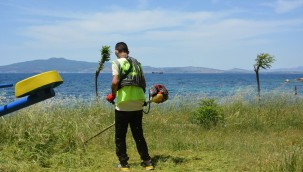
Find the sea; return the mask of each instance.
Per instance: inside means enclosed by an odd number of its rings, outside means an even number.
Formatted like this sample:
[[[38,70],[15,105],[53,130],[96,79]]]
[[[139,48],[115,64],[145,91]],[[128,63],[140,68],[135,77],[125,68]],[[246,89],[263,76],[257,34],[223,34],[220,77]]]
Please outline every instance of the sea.
[[[162,84],[166,86],[169,92],[170,100],[177,96],[180,97],[213,97],[217,98],[233,96],[233,95],[241,93],[249,92],[253,94],[256,93],[257,87],[256,77],[255,74],[170,74],[166,73],[162,74],[151,74],[147,73],[145,76],[147,83],[147,88],[155,84]],[[73,97],[85,99],[91,99],[95,94],[94,74],[90,73],[62,73],[61,76],[64,81],[64,83],[56,88],[55,87],[56,97]],[[295,87],[297,87],[297,95],[303,95],[303,82],[297,81],[297,78],[302,78],[303,74],[279,74],[265,73],[260,75],[261,93],[280,93],[295,94]],[[98,78],[98,92],[100,97],[103,98],[110,92],[111,81],[112,77],[110,73],[101,73]],[[0,84],[14,84],[21,80],[34,75],[29,73],[23,74],[15,73],[7,74],[2,73],[0,76]],[[5,98],[8,102],[14,98],[14,88],[0,88],[0,95],[1,99]],[[147,92],[145,96],[149,96]],[[4,103],[2,99],[1,103]],[[290,82],[285,82],[287,80]]]

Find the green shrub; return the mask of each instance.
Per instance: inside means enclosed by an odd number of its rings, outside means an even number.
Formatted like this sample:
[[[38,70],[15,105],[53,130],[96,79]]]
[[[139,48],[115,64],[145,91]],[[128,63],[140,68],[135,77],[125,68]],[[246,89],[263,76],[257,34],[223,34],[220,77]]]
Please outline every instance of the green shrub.
[[[198,124],[208,129],[209,129],[213,126],[217,126],[218,123],[223,123],[224,121],[224,116],[223,111],[219,105],[215,102],[215,99],[211,99],[206,98],[202,99],[201,99],[199,103],[199,107],[193,112],[191,118],[191,122],[195,124]]]

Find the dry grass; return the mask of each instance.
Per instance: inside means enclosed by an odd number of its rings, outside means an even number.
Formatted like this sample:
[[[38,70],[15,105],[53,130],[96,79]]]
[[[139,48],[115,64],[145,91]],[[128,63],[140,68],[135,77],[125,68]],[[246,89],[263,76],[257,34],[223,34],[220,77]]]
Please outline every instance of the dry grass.
[[[266,95],[259,103],[239,95],[225,99],[217,100],[224,110],[225,118],[225,126],[219,126],[207,130],[200,126],[190,123],[189,119],[192,112],[197,106],[194,99],[187,99],[180,97],[160,105],[153,105],[151,113],[144,117],[144,129],[151,155],[158,171],[277,171],[303,171],[303,99],[289,95],[280,94],[278,95]],[[88,143],[87,147],[83,147],[83,142],[113,122],[113,107],[104,102],[97,105],[92,101],[86,101],[73,98],[61,99],[55,98],[30,107],[0,119],[0,172],[17,171],[113,171],[117,160],[115,155],[114,136],[114,127]],[[142,171],[140,160],[130,133],[128,133],[127,143],[132,171]]]

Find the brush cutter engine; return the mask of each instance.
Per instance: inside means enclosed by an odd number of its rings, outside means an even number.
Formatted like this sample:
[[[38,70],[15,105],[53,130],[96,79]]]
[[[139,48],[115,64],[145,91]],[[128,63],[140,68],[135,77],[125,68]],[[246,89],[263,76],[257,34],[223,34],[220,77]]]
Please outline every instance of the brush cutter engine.
[[[150,86],[149,92],[151,99],[152,97],[151,101],[155,103],[161,103],[165,102],[168,98],[168,93],[169,95],[168,91],[164,85],[157,84],[155,85],[151,87]]]

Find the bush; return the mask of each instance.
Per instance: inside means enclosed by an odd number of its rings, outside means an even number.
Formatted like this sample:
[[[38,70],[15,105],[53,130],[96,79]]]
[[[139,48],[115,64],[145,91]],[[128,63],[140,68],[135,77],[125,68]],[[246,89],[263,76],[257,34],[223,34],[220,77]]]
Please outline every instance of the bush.
[[[191,117],[191,121],[192,123],[201,125],[206,128],[209,129],[213,126],[217,126],[218,123],[223,123],[224,121],[224,116],[223,112],[221,108],[215,101],[215,99],[211,99],[206,98],[202,99],[201,99],[199,103],[199,107],[195,110]]]

